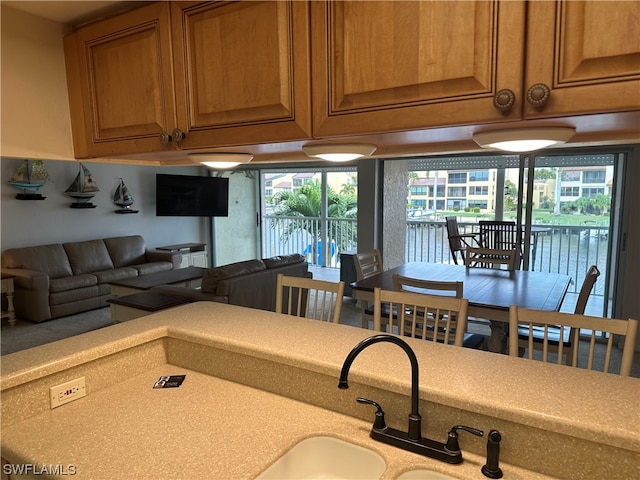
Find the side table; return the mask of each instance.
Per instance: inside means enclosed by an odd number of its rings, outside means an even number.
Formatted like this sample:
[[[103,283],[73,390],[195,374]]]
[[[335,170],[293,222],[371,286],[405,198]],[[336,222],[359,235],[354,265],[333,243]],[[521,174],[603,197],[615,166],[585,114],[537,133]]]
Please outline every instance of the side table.
[[[206,244],[198,243],[185,243],[179,244],[156,247],[156,250],[178,252],[182,253],[182,263],[180,268],[185,268],[191,266],[206,268],[208,267],[208,259],[206,247]]]
[[[9,325],[14,325],[16,321],[13,301],[14,287],[14,276],[7,274],[1,274],[1,292],[6,294],[7,302],[7,310],[2,312],[2,317],[3,319],[6,313],[7,317],[8,315]]]

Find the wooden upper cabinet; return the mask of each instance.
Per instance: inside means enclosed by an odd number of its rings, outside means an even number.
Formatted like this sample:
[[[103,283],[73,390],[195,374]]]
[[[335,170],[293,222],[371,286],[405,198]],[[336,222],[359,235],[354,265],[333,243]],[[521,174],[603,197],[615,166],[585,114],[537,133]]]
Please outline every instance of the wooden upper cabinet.
[[[548,101],[539,106],[525,102],[525,117],[530,118],[576,114],[586,114],[640,109],[640,3],[636,1],[590,1],[530,1],[528,8],[528,41],[525,83],[525,94],[537,84],[545,84],[549,89]],[[542,87],[535,87],[532,92],[534,100],[542,95]]]
[[[175,67],[176,97],[179,125],[187,134],[179,147],[187,148],[271,142],[311,138],[309,39],[309,4],[301,1],[237,2],[172,2],[172,15]]]
[[[171,143],[162,144],[159,137],[163,132],[170,133],[175,126],[175,116],[170,27],[170,11],[167,2],[158,2],[113,18],[83,27],[65,38],[65,54],[75,156],[79,158],[160,151],[174,148]]]
[[[312,2],[313,95],[314,135],[322,136],[379,132],[461,124],[514,120],[521,119],[525,2],[475,1],[388,1]],[[500,94],[499,103],[505,104],[513,93],[515,106],[502,112],[494,107],[494,99],[500,90],[511,90]]]

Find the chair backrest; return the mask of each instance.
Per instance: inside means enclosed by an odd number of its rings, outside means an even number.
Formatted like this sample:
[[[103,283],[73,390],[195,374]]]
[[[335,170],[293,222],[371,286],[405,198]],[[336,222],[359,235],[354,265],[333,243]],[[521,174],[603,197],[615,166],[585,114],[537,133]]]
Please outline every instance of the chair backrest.
[[[426,294],[434,294],[451,296],[455,298],[462,298],[463,292],[463,282],[435,281],[419,279],[393,274],[392,278],[395,291],[407,291]]]
[[[596,265],[592,265],[589,269],[581,287],[578,297],[574,313],[579,314],[584,314],[589,296],[598,277],[599,277],[600,273]]]
[[[457,265],[457,260],[456,253],[460,251],[462,255],[466,247],[460,237],[459,229],[456,216],[449,216],[445,218],[446,222],[446,226],[450,250],[454,261]]]
[[[480,239],[481,247],[485,248],[501,250],[510,250],[515,248],[519,248],[518,231],[517,224],[513,221],[486,221],[479,221]]]
[[[541,359],[544,362],[552,361],[558,364],[563,364],[563,341],[556,342],[548,333],[554,328],[562,339],[568,330],[572,331],[572,358],[567,360],[567,364],[576,367],[580,366],[589,370],[600,369],[604,372],[611,371],[614,335],[624,336],[624,345],[620,359],[620,375],[629,377],[632,365],[638,325],[638,321],[633,319],[623,320],[587,316],[575,314],[526,309],[511,305],[509,321],[509,355],[518,356],[518,341],[524,331],[528,333],[527,358],[535,360],[534,351],[541,351],[533,347],[534,341],[533,331],[537,328],[538,334],[542,331],[543,335]],[[596,344],[596,336],[603,332],[607,340],[605,345]],[[596,353],[600,354],[600,350],[604,350],[603,357],[594,365]],[[584,338],[586,329],[592,331],[589,339]],[[586,362],[583,360],[586,351]],[[579,341],[582,334],[583,341]]]
[[[465,265],[468,267],[479,267],[500,269],[504,267],[508,270],[514,270],[516,266],[516,262],[518,257],[518,253],[516,249],[507,249],[509,250],[483,248],[467,247],[465,255]]]
[[[354,258],[355,267],[356,267],[357,280],[365,279],[383,272],[383,264],[382,257],[379,250],[375,249],[370,251],[356,254]]]
[[[391,291],[374,288],[374,330],[381,331],[381,324],[388,325],[388,332],[415,338],[463,346],[464,336],[466,328],[468,303],[467,299],[442,296],[403,291]]]
[[[278,273],[277,279],[276,302],[276,312],[323,321],[330,321],[334,323],[339,323],[344,293],[344,281],[332,282],[303,277],[286,276]]]

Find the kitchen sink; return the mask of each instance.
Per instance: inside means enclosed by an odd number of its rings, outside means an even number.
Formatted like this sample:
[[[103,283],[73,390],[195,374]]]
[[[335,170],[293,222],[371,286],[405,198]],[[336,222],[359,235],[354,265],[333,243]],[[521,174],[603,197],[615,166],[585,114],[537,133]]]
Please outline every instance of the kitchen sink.
[[[406,472],[397,477],[397,480],[458,480],[457,478],[438,472],[430,470],[423,469],[419,469]]]
[[[257,479],[370,479],[379,478],[386,469],[386,464],[381,456],[372,451],[354,444],[331,437],[322,436],[308,438],[299,442],[273,464],[258,476]]]

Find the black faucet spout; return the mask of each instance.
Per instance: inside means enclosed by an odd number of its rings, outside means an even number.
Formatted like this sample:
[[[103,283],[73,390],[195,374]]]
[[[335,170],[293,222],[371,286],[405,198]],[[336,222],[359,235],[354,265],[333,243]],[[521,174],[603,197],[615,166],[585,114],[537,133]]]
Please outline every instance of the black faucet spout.
[[[389,342],[399,346],[406,352],[411,364],[411,412],[409,416],[409,425],[407,433],[386,426],[384,419],[384,413],[380,405],[369,399],[357,398],[357,402],[373,405],[377,409],[376,418],[370,434],[371,438],[406,450],[452,464],[457,464],[463,461],[457,438],[457,430],[464,430],[479,436],[483,435],[482,431],[470,427],[456,426],[449,433],[447,444],[421,437],[421,417],[419,411],[419,371],[417,358],[414,352],[408,344],[400,338],[392,335],[381,334],[372,336],[362,341],[353,348],[346,357],[341,371],[338,388],[345,389],[349,388],[348,381],[349,370],[356,357],[365,349],[371,345],[381,342]]]
[[[421,431],[421,417],[419,411],[419,368],[417,358],[415,353],[405,341],[396,336],[379,334],[369,337],[356,345],[346,357],[341,371],[338,388],[345,389],[349,388],[348,383],[348,376],[351,365],[357,356],[365,349],[371,345],[382,342],[387,342],[395,344],[399,346],[404,350],[408,357],[411,365],[411,412],[409,416],[409,424],[408,437],[412,440],[419,440],[422,438]]]

